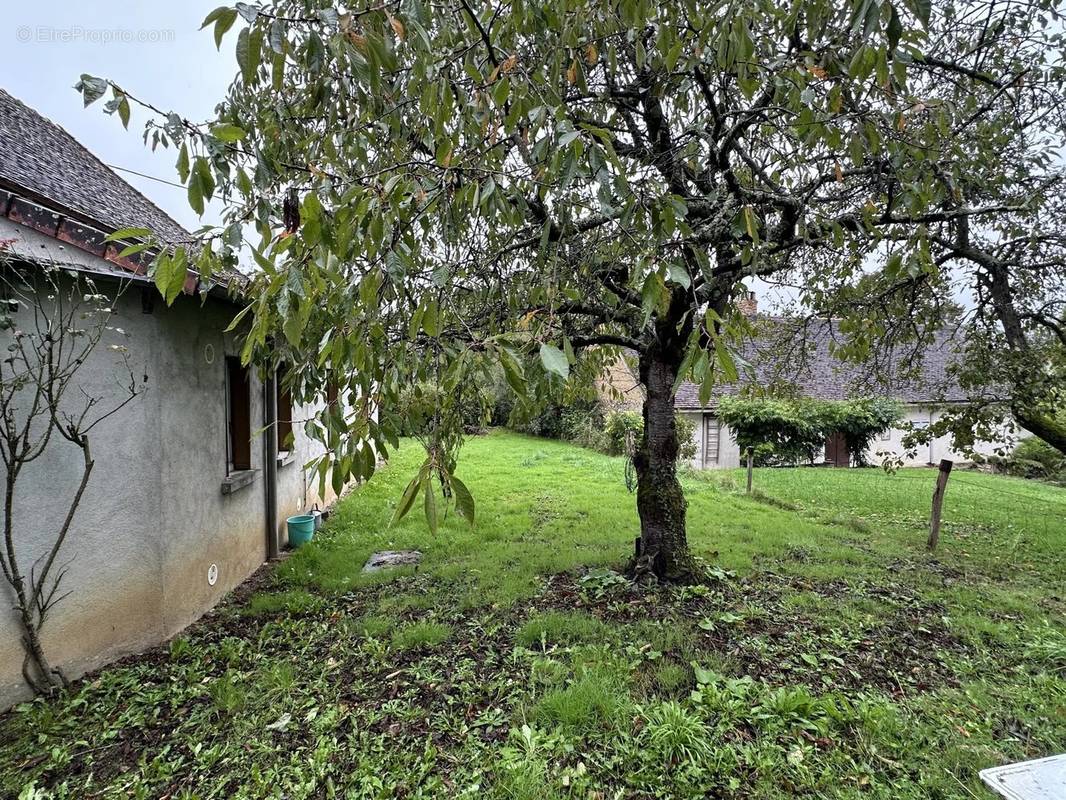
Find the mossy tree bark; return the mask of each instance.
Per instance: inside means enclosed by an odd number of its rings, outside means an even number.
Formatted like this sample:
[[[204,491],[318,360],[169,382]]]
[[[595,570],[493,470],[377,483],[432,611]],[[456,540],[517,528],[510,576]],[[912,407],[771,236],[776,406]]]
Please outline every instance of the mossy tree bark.
[[[1016,421],[1024,428],[1061,452],[1066,456],[1066,426],[1053,416],[1047,413],[1036,411],[1016,403],[1011,408]]]
[[[679,445],[674,408],[674,386],[683,353],[681,349],[654,345],[641,355],[639,365],[641,381],[647,391],[643,407],[643,435],[634,458],[634,464],[638,480],[637,503],[641,532],[636,554],[630,572],[637,578],[653,575],[664,581],[686,583],[698,580],[698,569],[688,547],[686,527],[686,502],[677,474],[677,460]]]

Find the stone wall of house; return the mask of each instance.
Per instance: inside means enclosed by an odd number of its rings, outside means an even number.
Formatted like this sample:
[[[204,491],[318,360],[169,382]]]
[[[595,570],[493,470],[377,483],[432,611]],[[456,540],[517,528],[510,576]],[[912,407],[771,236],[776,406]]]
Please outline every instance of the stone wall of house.
[[[609,365],[604,374],[598,379],[597,388],[601,403],[606,411],[639,411],[643,408],[644,393],[635,372],[635,365],[631,365],[625,355],[619,355],[617,359]]]

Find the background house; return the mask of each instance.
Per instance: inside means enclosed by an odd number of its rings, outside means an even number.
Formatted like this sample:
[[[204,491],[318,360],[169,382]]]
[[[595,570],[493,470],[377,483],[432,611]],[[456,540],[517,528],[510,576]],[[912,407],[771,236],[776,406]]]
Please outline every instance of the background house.
[[[866,454],[868,463],[879,464],[885,454],[903,457],[904,466],[935,464],[945,458],[964,463],[968,457],[952,448],[949,436],[938,437],[907,458],[902,442],[908,426],[923,427],[935,422],[948,408],[968,402],[967,395],[950,374],[956,345],[947,334],[939,335],[933,343],[914,352],[897,354],[897,363],[882,363],[877,370],[841,361],[832,355],[833,345],[846,339],[832,323],[809,325],[790,342],[788,321],[764,317],[756,322],[760,335],[743,346],[740,356],[751,368],[742,372],[741,381],[717,385],[706,406],[699,401],[699,386],[683,381],[675,395],[675,409],[694,424],[696,452],[690,466],[701,469],[741,467],[743,457],[731,430],[718,419],[717,408],[720,397],[736,394],[749,387],[776,387],[795,395],[821,400],[842,400],[861,397],[890,397],[902,404],[903,416],[900,423],[875,440]],[[622,355],[604,377],[601,393],[605,407],[624,410],[640,410],[643,397],[632,356]],[[849,456],[841,438],[827,441],[822,461],[837,466],[849,466]],[[1010,448],[1017,432],[1003,429],[995,440],[978,442],[974,450],[983,455]],[[755,297],[750,294],[741,301],[742,311],[749,316],[756,315]]]
[[[162,240],[176,242],[190,235],[59,128],[0,89],[0,240],[5,240],[8,257],[25,267],[55,262],[95,279],[99,291],[112,295],[123,287],[112,324],[124,330],[130,365],[147,376],[147,391],[93,431],[94,471],[61,557],[70,562],[63,589],[70,592],[44,626],[44,645],[52,661],[70,677],[166,639],[203,614],[266,559],[270,537],[284,539],[286,516],[334,499],[320,496],[303,465],[322,451],[293,424],[293,447],[277,457],[276,484],[267,485],[267,438],[277,431],[264,416],[268,383],[239,364],[236,338],[224,332],[238,307],[223,285],[202,286],[191,272],[183,296],[167,308],[139,261],[118,256],[121,246],[103,241],[108,233],[127,227],[148,227]],[[80,453],[55,441],[20,480],[15,511],[17,547],[22,561],[32,561],[49,545],[80,474]],[[5,706],[27,693],[20,674],[23,657],[17,624],[12,612],[0,612],[0,705]],[[100,346],[78,374],[89,390],[106,395],[116,382],[114,353]],[[314,408],[291,409],[283,392],[277,398],[283,421],[309,417]],[[8,597],[9,587],[0,581],[0,596]]]

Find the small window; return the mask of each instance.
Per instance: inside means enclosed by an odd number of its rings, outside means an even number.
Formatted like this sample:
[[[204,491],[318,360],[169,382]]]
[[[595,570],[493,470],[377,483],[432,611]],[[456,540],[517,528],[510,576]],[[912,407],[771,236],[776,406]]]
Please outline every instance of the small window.
[[[890,441],[892,433],[892,429],[890,428],[883,431],[880,436],[880,441]]]
[[[251,459],[250,392],[248,370],[241,365],[239,358],[227,356],[225,360],[226,371],[227,419],[228,445],[227,461],[228,472],[252,469]]]
[[[287,372],[284,366],[279,366],[276,372],[275,384],[276,388],[277,440],[277,447],[279,452],[290,452],[293,448],[293,407],[291,390],[285,383]]]

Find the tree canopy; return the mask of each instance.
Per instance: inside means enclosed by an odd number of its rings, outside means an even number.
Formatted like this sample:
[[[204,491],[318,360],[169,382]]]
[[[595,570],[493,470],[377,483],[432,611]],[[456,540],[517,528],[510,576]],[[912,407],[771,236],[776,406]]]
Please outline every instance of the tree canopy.
[[[647,396],[643,437],[635,459],[642,535],[638,564],[666,578],[691,573],[684,534],[684,499],[674,473],[677,438],[671,398],[680,379],[695,379],[707,400],[717,380],[737,378],[733,345],[748,329],[732,302],[744,278],[789,279],[812,309],[831,305],[875,322],[848,325],[857,355],[888,329],[883,310],[908,297],[906,321],[934,323],[948,287],[945,243],[962,229],[989,231],[1008,214],[1027,222],[1034,199],[1052,194],[1053,182],[1027,176],[1037,165],[1051,171],[1049,144],[1026,139],[1018,110],[1057,107],[1061,94],[1055,7],[1050,2],[831,0],[685,2],[542,0],[473,4],[465,0],[356,3],[341,11],[325,0],[277,0],[215,9],[205,21],[219,44],[234,47],[239,71],[214,120],[199,124],[157,110],[121,85],[84,75],[79,87],[88,102],[112,91],[109,107],[127,122],[131,102],[154,110],[145,135],[155,144],[172,146],[193,209],[219,195],[227,206],[224,226],[205,231],[203,250],[158,258],[154,275],[168,299],[179,294],[187,265],[206,273],[233,260],[248,237],[255,263],[244,356],[262,362],[284,360],[297,393],[314,394],[330,380],[344,384],[351,412],[332,411],[309,426],[328,444],[335,482],[372,472],[375,454],[396,444],[401,394],[416,384],[443,421],[459,389],[501,366],[516,394],[536,399],[552,383],[593,378],[616,347],[634,351]],[[432,520],[432,475],[447,485],[456,438],[443,428],[417,483]]]

